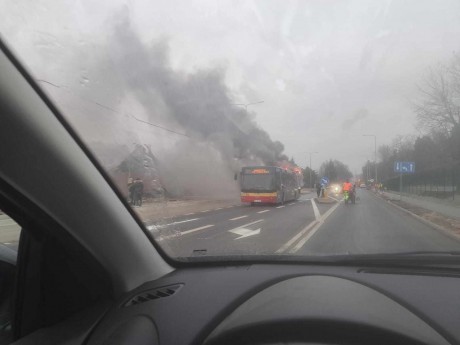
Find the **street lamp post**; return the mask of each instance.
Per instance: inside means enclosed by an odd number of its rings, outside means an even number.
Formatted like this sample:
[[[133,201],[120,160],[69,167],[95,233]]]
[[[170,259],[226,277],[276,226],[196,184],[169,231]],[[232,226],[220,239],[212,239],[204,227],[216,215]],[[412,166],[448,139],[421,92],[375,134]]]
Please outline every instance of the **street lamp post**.
[[[231,103],[231,105],[243,106],[245,109],[246,116],[248,113],[248,106],[254,105],[262,103],[264,103],[264,100],[261,100],[261,101],[249,103]],[[240,129],[238,125],[235,124],[239,129],[242,132],[246,134],[243,130]],[[237,180],[237,173],[235,173],[235,180]]]
[[[369,134],[365,134],[362,136],[370,137],[374,137],[374,157],[375,175],[375,185],[378,181],[378,177],[377,164],[377,150],[376,139],[376,135]]]

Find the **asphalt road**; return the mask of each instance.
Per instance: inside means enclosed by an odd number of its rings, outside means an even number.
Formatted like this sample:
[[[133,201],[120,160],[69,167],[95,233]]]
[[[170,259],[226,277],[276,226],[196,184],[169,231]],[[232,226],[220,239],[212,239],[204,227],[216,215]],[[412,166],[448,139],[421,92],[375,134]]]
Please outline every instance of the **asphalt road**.
[[[321,254],[374,254],[419,251],[435,251],[460,250],[460,241],[451,238],[401,211],[369,191],[365,190],[359,193],[360,200],[354,205],[346,205],[342,203],[330,217],[326,219],[317,232],[297,253],[302,255]]]
[[[369,254],[420,251],[433,251],[460,250],[460,242],[434,229],[401,211],[367,190],[358,190],[359,199],[355,205],[346,205],[341,201],[331,204],[321,204],[315,201],[313,194],[303,195],[300,200],[281,206],[257,206],[241,205],[210,211],[205,211],[171,219],[162,223],[151,224],[148,228],[168,254],[178,257],[207,255],[212,256],[228,255],[283,254],[314,255],[345,254]]]
[[[396,208],[377,196],[372,191],[358,190],[359,199],[355,205],[346,205],[341,201],[330,204],[322,204],[314,200],[315,194],[303,194],[300,200],[282,205],[261,205],[257,206],[239,205],[193,213],[165,220],[159,223],[149,224],[148,228],[168,254],[175,257],[237,255],[277,254],[316,255],[393,253],[399,252],[460,250],[460,242],[434,229]],[[17,249],[20,227],[5,215],[0,214],[0,242],[13,249]]]

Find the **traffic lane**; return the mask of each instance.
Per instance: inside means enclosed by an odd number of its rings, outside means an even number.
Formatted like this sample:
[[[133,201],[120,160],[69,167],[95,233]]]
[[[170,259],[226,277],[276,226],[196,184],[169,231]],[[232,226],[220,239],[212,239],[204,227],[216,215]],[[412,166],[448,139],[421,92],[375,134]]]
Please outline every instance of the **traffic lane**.
[[[196,218],[201,219],[206,218],[211,220],[223,218],[231,218],[255,212],[260,211],[260,207],[270,209],[278,205],[272,205],[266,204],[264,205],[252,206],[248,204],[240,204],[242,205],[237,205],[220,208],[216,209],[199,211],[178,216],[174,217],[165,217],[162,219],[155,222],[150,222],[145,225],[150,226],[163,226],[171,224],[179,224],[187,220]]]
[[[460,250],[460,243],[443,234],[392,206],[369,191],[363,191],[358,194],[360,198],[355,205],[341,203],[337,208],[324,222],[314,234],[297,253],[302,255],[323,254],[366,254],[389,253],[417,251],[433,251]]]
[[[160,243],[169,249],[174,256],[192,256],[195,249],[202,254],[206,251],[206,255],[241,255],[264,254],[273,254],[290,239],[306,226],[316,220],[311,201],[305,201],[290,203],[278,208],[272,207],[269,211],[262,214],[253,213],[251,218],[246,218],[233,221],[225,220],[207,229],[200,230],[195,233],[173,237]],[[243,236],[246,232],[250,236]]]
[[[282,205],[258,204],[254,206],[247,205],[243,205],[223,210],[217,211],[202,212],[184,217],[179,217],[158,222],[147,226],[147,229],[157,236],[178,235],[178,233],[186,231],[187,232],[191,231],[191,225],[193,229],[207,226],[211,224],[213,225],[220,224],[224,221],[245,221],[254,217],[264,214],[273,210],[280,209],[299,203],[311,202],[307,199],[296,200]]]
[[[175,222],[181,221],[192,218],[200,218],[204,214],[215,214],[233,212],[242,208],[247,207],[247,205],[239,204],[238,205],[234,205],[222,207],[214,209],[211,209],[193,212],[175,216],[170,216],[168,213],[168,205],[165,205],[163,215],[160,219],[156,220],[148,221],[145,223],[147,226],[162,225],[169,224]]]
[[[210,224],[218,224],[224,219],[232,219],[247,216],[254,211],[246,205],[239,205],[237,206],[229,207],[217,210],[201,211],[171,218],[163,219],[160,221],[147,223],[146,226],[147,230],[151,231],[153,235],[161,240],[166,237],[180,235],[181,232],[209,225]]]
[[[220,223],[213,227],[193,234],[173,238],[167,242],[175,256],[192,256],[194,250],[198,250],[202,254],[205,249],[207,255],[242,255],[268,253],[273,254],[292,233],[296,231],[296,227],[291,226],[297,221],[303,224],[315,218],[311,207],[308,207],[306,203],[297,203],[295,204],[288,204],[281,208],[274,208],[270,211],[256,216],[250,219],[241,219],[234,222],[224,220]],[[244,232],[255,233],[251,236],[243,237]],[[283,219],[285,220],[283,225],[284,229],[280,229],[279,224]]]
[[[269,212],[275,209],[283,208],[291,204],[281,205],[275,205],[263,204],[254,206],[246,205],[242,205],[220,210],[204,211],[186,216],[182,216],[169,219],[165,219],[159,222],[147,224],[147,229],[152,231],[156,235],[162,234],[166,236],[169,233],[173,234],[179,232],[190,230],[190,226],[197,227],[201,227],[210,224],[219,224],[223,221],[227,220],[232,221],[241,220]],[[308,202],[308,200],[300,200],[295,202],[298,203]]]

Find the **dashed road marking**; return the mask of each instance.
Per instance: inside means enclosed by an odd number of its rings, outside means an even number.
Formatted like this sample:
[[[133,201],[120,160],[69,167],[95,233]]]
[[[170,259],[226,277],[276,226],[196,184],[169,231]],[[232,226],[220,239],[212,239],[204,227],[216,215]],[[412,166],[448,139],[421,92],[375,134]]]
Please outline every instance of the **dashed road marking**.
[[[315,220],[309,224],[302,230],[296,235],[287,242],[279,249],[275,252],[278,254],[285,252],[286,250],[304,235],[304,234],[309,232],[312,227],[318,223],[319,222]]]
[[[276,208],[278,209],[286,207],[284,206],[283,204],[282,206],[277,206]]]
[[[178,224],[194,221],[201,219],[199,218],[192,218],[194,219],[189,219],[166,224],[153,225],[147,226],[148,231],[149,230],[160,229],[165,227],[172,226]]]
[[[167,225],[173,225],[183,223],[194,221],[201,219],[199,218],[192,218],[194,219],[189,219],[181,221],[177,221],[170,224]]]
[[[209,212],[210,210],[209,209],[207,210],[199,211],[202,213]]]
[[[264,210],[257,212],[259,214],[267,212],[269,212],[269,210]]]
[[[315,199],[311,199],[311,202],[315,216],[315,219],[318,220],[319,220],[321,216],[318,208],[314,200]]]
[[[184,215],[187,216],[195,214],[195,212],[190,213]]]
[[[247,229],[243,228],[240,228],[232,230],[229,231],[236,234],[240,236],[234,239],[235,240],[236,240],[252,236],[260,234],[260,228],[255,230]]]
[[[180,235],[184,235],[192,233],[198,231],[206,229],[215,226],[211,224],[208,225],[202,226],[200,227],[185,231],[181,232]]]
[[[231,221],[240,219],[248,217],[248,215],[243,215],[245,216],[241,216],[229,219],[230,221],[231,219]]]
[[[234,230],[242,228],[258,223],[263,221],[265,219],[259,219],[261,220],[257,220],[253,222],[242,225],[237,227],[230,230],[227,230],[231,232]]]
[[[315,213],[315,220],[310,223],[303,229],[282,246],[281,248],[276,251],[277,255],[285,252],[294,253],[298,251],[318,230],[324,222],[340,204],[339,202],[328,210],[328,211],[318,218],[317,219]],[[314,205],[314,201],[312,199],[312,205]],[[292,249],[291,247],[295,244],[295,245]],[[287,249],[291,248],[291,250]]]
[[[313,227],[307,234],[307,235],[298,242],[289,252],[291,253],[295,253],[304,246],[304,245],[318,230],[324,222],[340,204],[341,203],[337,203],[337,204],[330,208],[321,218]]]

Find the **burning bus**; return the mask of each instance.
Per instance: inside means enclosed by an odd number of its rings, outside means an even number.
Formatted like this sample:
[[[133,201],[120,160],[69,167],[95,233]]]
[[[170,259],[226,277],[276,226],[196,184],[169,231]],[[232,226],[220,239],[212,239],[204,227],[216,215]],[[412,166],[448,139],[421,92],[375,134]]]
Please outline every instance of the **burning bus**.
[[[259,203],[283,204],[284,202],[298,199],[300,195],[299,173],[288,169],[276,166],[253,166],[251,167],[243,167],[240,174],[241,201],[253,205]]]

